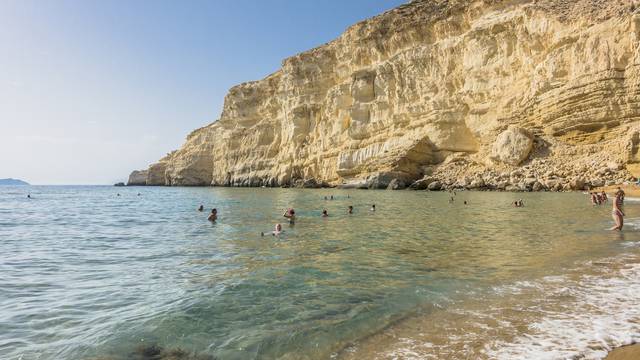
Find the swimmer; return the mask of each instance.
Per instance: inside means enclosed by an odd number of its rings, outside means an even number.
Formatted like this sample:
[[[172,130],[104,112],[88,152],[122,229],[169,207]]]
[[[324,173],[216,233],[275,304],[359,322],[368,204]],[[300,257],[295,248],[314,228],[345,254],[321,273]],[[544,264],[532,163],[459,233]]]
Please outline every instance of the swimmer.
[[[27,198],[31,199],[31,195],[29,194],[28,193]]]
[[[277,236],[284,232],[284,230],[282,230],[282,225],[278,223],[278,224],[275,225],[274,231],[273,231],[270,233],[274,236]],[[266,234],[263,232],[262,231],[261,236],[263,236]]]
[[[519,207],[524,207],[524,204],[522,199],[519,199],[518,202]]]
[[[139,193],[137,193],[137,196],[141,196],[141,194]]]
[[[371,211],[375,212],[376,210],[375,204],[372,204],[371,209],[370,207],[370,211]]]
[[[205,209],[204,208],[202,204],[198,207],[198,209],[197,210],[201,212]]]
[[[293,208],[289,209],[282,215],[286,218],[288,218],[289,222],[289,223],[293,225],[295,222],[295,212]]]
[[[334,200],[334,198],[332,194],[330,197],[330,200]]]
[[[349,205],[351,206],[348,206],[348,214],[353,214],[353,206]]]
[[[117,193],[118,198],[120,195],[121,197],[120,193]]]
[[[215,222],[217,219],[217,209],[215,208],[214,207],[211,211],[210,215],[208,216],[208,220],[212,222]]]
[[[326,209],[323,209],[322,213],[322,217],[328,217],[328,213]]]
[[[466,200],[463,202],[465,206],[466,205],[468,204]]]
[[[325,201],[328,200],[327,196],[324,196],[324,199]]]
[[[612,230],[616,230],[621,231],[621,230],[623,226],[623,217],[626,215],[621,211],[620,206],[620,202],[619,201],[620,195],[617,195],[615,199],[616,200],[611,203],[613,203],[612,212],[612,216],[616,225],[613,227],[609,229]]]

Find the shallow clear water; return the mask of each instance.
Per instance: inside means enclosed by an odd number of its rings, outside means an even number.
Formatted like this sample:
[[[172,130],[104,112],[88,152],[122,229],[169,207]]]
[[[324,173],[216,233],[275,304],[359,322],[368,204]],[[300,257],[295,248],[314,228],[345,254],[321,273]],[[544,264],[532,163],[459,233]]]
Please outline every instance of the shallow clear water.
[[[605,230],[612,225],[609,206],[592,207],[585,195],[574,193],[544,193],[528,194],[459,192],[451,205],[447,192],[197,188],[35,187],[0,187],[0,359],[129,359],[137,348],[154,344],[224,359],[431,358],[522,358],[522,354],[538,353],[536,358],[599,357],[611,346],[640,339],[640,231],[640,202],[626,201],[626,227],[621,234]],[[219,209],[219,220],[212,224],[196,209],[199,204]],[[280,216],[287,207],[295,207],[298,219],[292,227]],[[284,224],[284,235],[260,237],[278,221]],[[527,207],[514,209],[509,204],[522,197]],[[329,210],[330,218],[320,218],[322,208]],[[355,206],[354,214],[346,215],[347,205]],[[374,202],[378,211],[367,211]],[[332,194],[335,200],[322,200]]]

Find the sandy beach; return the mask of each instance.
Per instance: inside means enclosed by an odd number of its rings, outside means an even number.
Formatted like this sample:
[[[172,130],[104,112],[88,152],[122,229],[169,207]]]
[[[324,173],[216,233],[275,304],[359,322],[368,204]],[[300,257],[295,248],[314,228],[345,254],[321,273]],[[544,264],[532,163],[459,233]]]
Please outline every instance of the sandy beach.
[[[605,360],[635,360],[640,359],[640,344],[635,344],[631,345],[625,346],[615,349],[609,353]]]

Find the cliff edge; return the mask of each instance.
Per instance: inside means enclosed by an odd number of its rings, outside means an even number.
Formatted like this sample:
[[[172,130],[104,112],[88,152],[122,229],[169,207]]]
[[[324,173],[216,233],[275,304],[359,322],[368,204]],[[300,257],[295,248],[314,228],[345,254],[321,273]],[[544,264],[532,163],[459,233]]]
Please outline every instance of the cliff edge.
[[[340,37],[324,45],[284,60],[281,69],[261,80],[234,86],[226,95],[220,120],[191,132],[183,146],[141,172],[133,172],[129,183],[146,185],[301,186],[344,186],[378,188],[445,188],[456,187],[519,190],[566,190],[617,183],[631,179],[640,162],[640,8],[635,0],[476,0],[417,0],[351,26]]]

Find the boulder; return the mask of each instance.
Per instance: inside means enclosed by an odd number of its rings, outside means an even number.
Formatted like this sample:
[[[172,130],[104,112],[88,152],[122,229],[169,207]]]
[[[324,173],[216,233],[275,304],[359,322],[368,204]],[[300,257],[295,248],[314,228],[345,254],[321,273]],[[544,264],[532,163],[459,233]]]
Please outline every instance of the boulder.
[[[509,128],[498,135],[493,145],[491,156],[491,159],[500,162],[511,165],[518,165],[527,158],[533,146],[533,137],[529,132],[522,128],[515,126],[509,126]]]
[[[573,178],[569,183],[570,188],[573,190],[583,190],[585,185],[584,179],[583,179],[579,177],[575,177],[577,178]]]
[[[544,190],[544,185],[542,185],[539,181],[535,181],[535,182],[532,186],[532,190],[537,192],[538,191]]]
[[[442,185],[440,181],[434,181],[430,183],[427,188],[431,191],[437,191],[441,189],[442,187]]]
[[[467,187],[467,188],[472,189],[476,189],[485,187],[485,181],[481,178],[475,178],[477,179],[473,179]]]
[[[430,184],[435,181],[437,180],[431,177],[424,177],[424,178],[417,180],[410,185],[409,188],[415,190],[423,190],[427,189]]]
[[[387,187],[387,190],[401,190],[406,188],[406,184],[401,180],[397,179],[393,179],[389,184]]]

